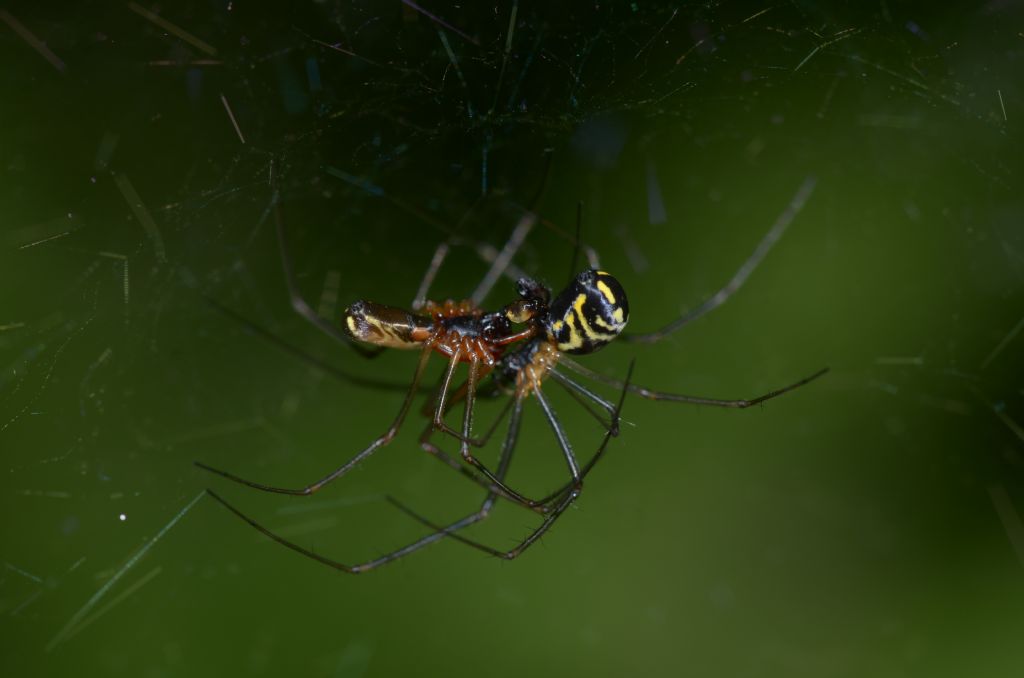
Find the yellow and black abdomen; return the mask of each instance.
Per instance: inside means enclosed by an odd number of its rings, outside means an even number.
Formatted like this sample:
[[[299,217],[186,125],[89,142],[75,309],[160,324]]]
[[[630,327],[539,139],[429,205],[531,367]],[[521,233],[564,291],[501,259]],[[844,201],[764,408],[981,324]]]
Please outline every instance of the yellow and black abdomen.
[[[629,315],[628,301],[625,292],[614,277],[604,271],[588,270],[580,274],[550,305],[544,325],[549,339],[560,351],[571,354],[585,354],[598,350],[617,337],[627,324]]]
[[[356,301],[344,311],[342,320],[343,328],[347,334],[358,341],[389,348],[409,349],[419,347],[433,332],[434,324],[431,318],[410,313],[402,309],[366,301]]]

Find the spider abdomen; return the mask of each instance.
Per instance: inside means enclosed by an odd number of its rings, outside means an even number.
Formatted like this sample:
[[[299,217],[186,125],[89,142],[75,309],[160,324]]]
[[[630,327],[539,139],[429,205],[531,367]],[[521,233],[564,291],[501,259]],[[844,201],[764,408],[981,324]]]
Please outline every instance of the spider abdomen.
[[[550,305],[544,324],[549,339],[560,351],[572,354],[585,354],[598,350],[616,338],[627,324],[629,315],[628,299],[622,287],[614,277],[605,272],[592,269],[582,272]]]
[[[402,309],[360,299],[344,310],[342,324],[347,334],[359,341],[388,348],[411,349],[420,347],[433,331],[434,323],[432,318],[411,313]]]

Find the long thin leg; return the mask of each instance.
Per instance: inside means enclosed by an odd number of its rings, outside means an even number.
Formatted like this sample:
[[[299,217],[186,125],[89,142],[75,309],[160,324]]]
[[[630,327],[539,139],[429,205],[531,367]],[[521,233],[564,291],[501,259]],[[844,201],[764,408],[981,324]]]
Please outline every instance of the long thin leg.
[[[342,476],[380,448],[390,443],[397,433],[408,412],[412,401],[417,392],[419,383],[433,348],[428,345],[423,348],[410,386],[399,411],[389,428],[368,446],[344,464],[319,480],[300,489],[294,489],[271,486],[247,480],[225,471],[211,467],[198,461],[194,462],[196,466],[241,484],[264,491],[299,496],[310,496],[327,484]]]
[[[559,382],[556,381],[573,399],[583,407],[586,412],[600,424],[603,429],[608,430],[611,425],[602,415],[593,408],[583,395]]]
[[[611,437],[616,437],[619,432],[620,413],[630,384],[635,363],[635,359],[630,362],[625,381],[620,391],[619,399],[611,415],[612,419],[611,426],[608,427],[607,432]],[[604,443],[584,466],[581,471],[581,479],[585,479],[597,463],[603,456],[607,447]],[[574,483],[570,482],[550,494],[541,501],[548,504],[572,489]]]
[[[450,358],[449,363],[436,391],[432,421],[421,437],[420,442],[423,449],[489,491],[496,492],[510,500],[543,513],[546,508],[524,497],[502,483],[481,463],[477,461],[470,455],[471,463],[487,477],[482,478],[450,457],[432,442],[431,438],[434,431],[440,431],[457,438],[464,449],[469,445],[482,446],[490,435],[490,431],[484,439],[474,440],[453,429],[444,422],[444,417],[453,402],[462,397],[466,398],[466,410],[463,422],[471,420],[475,403],[476,380],[479,368],[479,361],[470,361],[470,374],[465,391],[449,397],[449,392],[454,372],[460,361],[462,353],[457,348]],[[517,417],[518,404],[513,403],[513,417]],[[464,426],[464,431],[469,429]]]
[[[449,426],[443,419],[448,410],[448,394],[454,373],[461,359],[462,353],[460,349],[456,349],[450,357],[448,365],[437,390],[437,394],[434,400],[434,411],[432,421],[432,425],[434,429],[451,435],[457,439],[461,439],[461,435]]]
[[[279,199],[276,193],[272,200],[276,224],[277,235],[283,270],[291,304],[294,311],[310,323],[335,340],[347,345],[363,357],[372,358],[383,351],[381,347],[370,349],[360,345],[333,324],[318,315],[315,311],[302,296],[299,290],[291,260],[288,251]]]
[[[542,409],[563,452],[573,480],[577,485],[581,483],[580,469],[568,438],[555,413],[543,393],[538,380],[533,378],[533,394]]]
[[[474,243],[464,243],[472,246],[478,257],[486,263],[493,264],[497,259],[500,253],[498,249],[489,243],[478,242]],[[504,272],[504,277],[510,281],[514,282],[524,277],[528,277],[525,272],[513,263],[509,262],[506,266]]]
[[[450,533],[482,521],[488,517],[498,495],[492,491],[488,493],[477,511],[447,526],[444,531],[435,531],[408,545],[366,562],[355,565],[349,565],[316,553],[280,536],[266,528],[208,489],[208,494],[237,516],[261,533],[280,544],[300,554],[334,569],[353,574],[363,573],[406,556],[446,537]],[[518,436],[519,428],[519,418],[515,417],[510,424],[503,446],[497,472],[498,477],[503,479],[507,472]]]
[[[499,254],[498,250],[488,243],[476,241],[459,236],[453,228],[414,206],[384,193],[385,199],[403,211],[445,234],[450,246],[464,246],[472,248],[479,258],[486,263],[493,265]],[[510,262],[502,274],[513,282],[525,275],[523,271]]]
[[[476,511],[446,526],[443,531],[435,531],[406,546],[359,566],[361,572],[370,569],[412,553],[444,538],[451,532],[455,532],[482,521],[488,517],[499,494],[496,490],[490,490],[480,506]],[[513,412],[502,448],[496,475],[499,481],[503,481],[509,467],[518,437],[520,424],[521,406]],[[469,431],[464,428],[464,432],[468,437]]]
[[[481,467],[482,475],[475,473],[472,468],[461,463],[455,458],[441,450],[431,439],[435,431],[432,424],[427,426],[420,438],[421,447],[435,458],[488,491],[493,493],[518,505],[538,513],[543,514],[547,512],[548,507],[524,497],[505,485],[497,474],[491,474],[486,467]],[[512,398],[503,413],[512,410],[510,425],[518,430],[518,423],[522,409],[522,401]]]
[[[462,459],[483,474],[493,485],[493,492],[494,488],[507,498],[526,507],[546,513],[548,508],[543,503],[529,498],[510,487],[489,470],[486,465],[471,454],[468,440],[463,437],[460,448],[460,452]],[[558,439],[574,479],[578,478],[579,468],[567,438],[552,410],[540,390],[540,384],[534,381],[534,393]],[[471,361],[466,398],[463,432],[469,431],[467,423],[471,421],[475,403],[477,372],[477,361]],[[516,394],[512,418],[517,419],[521,408],[521,402],[524,396]],[[437,417],[444,411],[443,398],[439,398],[438,415],[435,416],[435,426],[437,426]]]
[[[266,528],[236,508],[211,490],[207,489],[206,492],[214,499],[252,527],[267,537],[288,548],[300,554],[337,570],[354,574],[360,572],[359,566],[347,565],[316,553],[284,538]]]
[[[549,154],[546,162],[543,176],[540,184],[528,207],[511,234],[505,245],[492,262],[491,267],[472,294],[471,299],[478,306],[482,303],[497,281],[505,272],[515,255],[538,220],[537,209],[547,187],[552,163],[553,155]]]
[[[372,560],[356,565],[349,565],[320,554],[276,534],[236,508],[211,490],[207,489],[209,495],[245,522],[270,539],[302,555],[334,569],[351,574],[363,573],[412,553],[447,536],[444,532],[434,532],[413,543]],[[486,498],[478,511],[450,526],[449,529],[458,530],[486,518],[493,504],[493,493]]]
[[[621,337],[627,341],[638,343],[654,343],[675,332],[720,306],[745,283],[747,279],[781,237],[787,228],[801,210],[813,192],[816,182],[814,176],[807,176],[786,208],[779,216],[773,225],[759,243],[752,254],[733,275],[726,285],[694,309],[686,312],[680,317],[657,330],[648,333],[636,334],[622,333]]]
[[[550,502],[531,499],[513,489],[470,452],[470,446],[479,446],[480,441],[465,435],[472,429],[466,422],[471,422],[476,403],[476,386],[478,379],[479,363],[470,361],[469,376],[464,390],[460,389],[459,395],[466,398],[462,435],[457,435],[455,430],[442,423],[443,417],[452,404],[452,400],[446,394],[451,384],[451,375],[458,363],[459,353],[452,360],[438,387],[433,422],[420,440],[423,449],[488,490],[524,507],[540,513],[551,511]],[[558,438],[573,477],[580,470],[569,443],[539,385],[535,382],[535,393]],[[460,453],[463,460],[484,476],[473,473],[437,448],[429,439],[434,429],[449,432],[461,440]],[[615,408],[597,394],[565,377],[560,375],[560,379],[612,413]],[[512,404],[512,419],[517,423],[521,413],[524,395],[515,394]],[[603,426],[617,435],[618,420],[612,415],[612,424]]]
[[[492,485],[491,491],[497,491],[505,497],[528,508],[535,509],[542,508],[541,503],[530,499],[506,485],[498,475],[492,472],[470,452],[469,440],[464,438],[460,445],[460,454],[463,460],[485,476]],[[467,387],[463,430],[466,434],[469,430],[469,423],[472,419],[476,396],[477,368],[477,362],[471,362]],[[521,413],[524,396],[517,393],[514,397],[512,418],[510,422],[510,427],[514,426],[517,430]]]
[[[482,447],[486,446],[496,429],[512,407],[512,399],[511,398],[488,428],[485,434],[479,438],[465,438],[459,434],[450,434],[457,439],[475,447]],[[445,399],[445,415],[452,406],[465,399],[465,384],[452,396]],[[432,420],[427,426],[421,439],[421,443],[429,439],[431,434],[436,430]],[[432,403],[426,414],[432,416],[434,408]],[[452,463],[458,466],[458,461]]]
[[[462,458],[486,476],[490,485],[466,469],[462,473],[492,491],[496,491],[513,501],[530,508],[543,510],[539,503],[531,500],[508,487],[493,474],[487,467],[468,452],[470,442],[444,422],[444,416],[449,406],[448,394],[453,373],[460,360],[461,352],[457,349],[451,357],[449,364],[437,392],[431,429],[446,433],[460,440]],[[465,420],[471,420],[475,402],[476,380],[478,372],[478,361],[470,361],[470,371],[465,394],[466,400]],[[428,433],[421,440],[421,445],[424,449],[440,459],[452,465],[453,460],[430,442]],[[517,417],[521,404],[517,402],[513,404],[513,417]]]
[[[523,215],[520,219],[506,243],[477,287],[470,298],[478,306],[482,303],[497,281],[502,275],[530,232],[537,221],[537,215],[531,211]]]
[[[576,381],[561,373],[556,369],[552,368],[549,372],[549,376],[565,389],[589,412],[599,421],[606,430],[614,430],[612,435],[617,435],[617,421],[605,422],[589,405],[582,397],[588,398],[606,411],[610,417],[614,417],[615,406],[611,403]]]
[[[422,280],[412,303],[412,311],[419,311],[426,303],[429,290],[440,268],[448,254],[450,249],[448,241],[443,241],[437,247],[426,272]]]
[[[437,458],[483,487],[515,503],[539,513],[544,514],[551,510],[550,503],[553,496],[563,494],[565,487],[540,501],[531,499],[510,487],[484,464],[469,452],[468,445],[479,443],[475,439],[460,437],[462,444],[460,454],[465,462],[478,470],[484,477],[478,476],[434,445],[429,439],[435,427],[431,425],[425,431],[420,441],[423,448]],[[616,406],[568,377],[552,370],[549,374],[573,396],[591,415],[596,417],[604,429],[614,436],[618,435],[619,425]],[[470,378],[464,388],[460,388],[458,395],[467,399],[467,410],[464,417],[471,419],[474,411],[477,380],[472,362],[470,368]],[[513,407],[512,421],[517,428],[525,395],[516,395],[511,402]],[[584,396],[609,412],[610,422],[606,422],[584,401]],[[558,421],[543,395],[536,389],[546,411],[552,415],[549,420]],[[443,404],[443,413],[454,403],[450,397]],[[562,439],[566,439],[559,426],[555,432]],[[483,442],[494,432],[493,424]],[[628,384],[632,371],[632,361],[626,383]],[[572,456],[571,469],[576,460]]]
[[[459,230],[477,208],[482,199],[482,195],[463,215],[456,226],[454,231],[449,231],[449,237],[437,246],[427,270],[422,280],[412,303],[412,310],[417,311],[424,306],[428,298],[429,290],[441,266],[448,255],[452,244],[456,244],[460,240],[453,234]]]
[[[388,498],[391,503],[408,515],[434,530],[436,534],[449,537],[469,546],[499,558],[511,560],[517,557],[543,535],[575,500],[581,492],[581,488],[571,490],[553,510],[547,514],[540,526],[536,529],[514,548],[507,551],[502,551],[457,534],[451,526],[443,527],[431,521],[392,497]]]
[[[389,497],[390,501],[409,516],[437,531],[436,534],[448,536],[471,547],[500,558],[510,560],[518,557],[549,530],[554,523],[577,498],[582,490],[582,474],[564,493],[557,505],[547,514],[541,524],[523,540],[512,549],[507,551],[499,550],[456,533],[454,525],[446,527],[439,526],[393,498]],[[603,453],[613,435],[610,429],[605,434],[599,447],[592,460],[583,471],[584,474],[590,470]],[[621,413],[621,409],[627,389],[623,388],[614,419],[618,420]]]
[[[483,476],[475,474],[472,470],[438,448],[430,439],[435,429],[429,424],[421,437],[420,442],[423,449],[442,462],[484,488],[513,503],[543,515],[551,510],[551,501],[565,492],[571,483],[539,500],[530,499],[506,485],[498,473],[491,474],[486,466],[474,458],[466,461],[481,472]],[[618,406],[612,404],[564,375],[558,375],[561,379],[556,381],[567,388],[570,394],[596,418],[605,430],[615,437],[619,432],[619,420],[616,414]],[[484,439],[489,438],[498,422],[511,407],[512,415],[510,427],[518,428],[524,397],[513,397],[499,418],[491,427]],[[606,422],[585,403],[584,395],[609,412],[611,422]],[[584,476],[596,460],[592,459],[580,472]],[[449,399],[447,406],[453,404]],[[564,384],[573,384],[571,388]],[[632,371],[632,362],[630,368],[630,376]],[[550,374],[554,376],[554,370]]]
[[[334,366],[310,354],[285,340],[281,337],[230,308],[211,297],[203,295],[203,299],[219,312],[239,324],[249,332],[259,337],[292,356],[297,358],[340,381],[370,388],[394,391],[406,391],[408,387],[408,382],[392,382],[362,376]]]
[[[432,428],[451,436],[462,444],[477,447],[485,446],[494,427],[482,438],[474,438],[458,432],[447,424],[444,419],[451,406],[460,400],[465,399],[468,406],[465,416],[472,417],[473,409],[475,405],[475,393],[476,385],[479,379],[479,361],[474,358],[469,361],[470,376],[464,384],[454,391],[454,395],[449,395],[452,376],[460,360],[462,353],[458,350],[451,356],[448,368],[443,376],[433,402]]]
[[[433,401],[428,401],[429,409],[424,412],[433,412],[431,428],[446,434],[465,444],[475,447],[482,447],[486,445],[494,428],[494,423],[486,435],[480,438],[467,437],[449,426],[445,421],[445,417],[452,406],[466,398],[471,382],[475,392],[475,386],[479,379],[479,362],[474,360],[470,360],[470,372],[472,376],[449,395],[451,378],[457,363],[456,356],[453,356],[448,369],[442,378],[441,385],[437,390]]]
[[[625,385],[630,392],[651,400],[658,400],[736,409],[744,409],[761,403],[784,394],[809,383],[820,377],[830,370],[826,367],[816,372],[791,384],[750,399],[719,399],[662,392],[631,384],[627,385],[619,380],[593,371],[574,361],[563,356],[559,359],[561,364],[583,376],[614,387],[621,388]]]

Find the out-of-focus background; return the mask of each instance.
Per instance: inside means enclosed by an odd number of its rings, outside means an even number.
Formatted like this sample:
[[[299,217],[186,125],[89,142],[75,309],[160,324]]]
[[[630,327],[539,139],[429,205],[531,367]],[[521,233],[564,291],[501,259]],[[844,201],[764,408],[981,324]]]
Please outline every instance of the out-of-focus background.
[[[0,667],[4,675],[421,675],[1018,676],[1024,617],[1023,353],[1022,8],[1013,2],[568,3],[310,2],[278,7],[228,2],[8,4],[0,13],[0,516]],[[267,483],[299,487],[337,466],[386,428],[403,396],[359,380],[408,383],[416,356],[395,351],[365,362],[290,311],[270,203],[276,185],[301,294],[329,319],[359,297],[407,306],[438,244],[453,244],[432,291],[437,298],[465,298],[488,269],[476,250],[502,246],[544,183],[536,225],[512,263],[558,290],[569,278],[578,203],[582,203],[582,236],[629,293],[632,331],[651,330],[695,306],[727,282],[802,187],[814,187],[782,238],[737,294],[713,313],[654,346],[618,343],[582,362],[619,378],[636,358],[635,381],[651,388],[721,398],[752,397],[829,365],[827,377],[761,407],[736,412],[627,398],[622,429],[576,506],[517,562],[503,562],[449,540],[365,576],[343,575],[273,544],[201,493],[208,486],[296,543],[351,564],[388,552],[428,532],[385,501],[391,494],[440,522],[469,513],[481,491],[418,450],[419,404],[397,441],[312,499],[267,495],[201,472],[194,459]],[[537,495],[565,481],[565,464],[536,404],[530,402],[510,480]],[[501,502],[492,519],[467,534],[504,549],[537,525],[530,513]],[[581,456],[596,449],[601,430],[577,404],[552,387],[554,405]],[[510,301],[514,287],[500,280],[487,305]],[[500,402],[482,404],[477,430],[498,414]],[[317,359],[356,379],[334,377]]]

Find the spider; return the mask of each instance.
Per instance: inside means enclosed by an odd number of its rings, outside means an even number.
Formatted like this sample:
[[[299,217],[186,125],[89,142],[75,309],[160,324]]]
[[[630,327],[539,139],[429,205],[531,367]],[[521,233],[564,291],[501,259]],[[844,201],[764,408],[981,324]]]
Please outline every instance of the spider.
[[[356,575],[410,554],[443,538],[451,538],[497,557],[514,560],[545,534],[581,493],[584,479],[604,454],[611,438],[617,436],[624,397],[631,392],[648,399],[732,408],[750,407],[809,383],[826,372],[826,368],[789,385],[751,399],[724,400],[655,391],[631,383],[633,363],[622,381],[580,366],[572,357],[593,353],[618,338],[639,343],[655,343],[718,306],[739,288],[792,220],[814,187],[809,178],[765,237],[725,287],[700,306],[653,333],[632,335],[622,333],[629,320],[629,303],[622,285],[610,274],[594,266],[579,273],[557,294],[528,276],[514,278],[518,298],[496,311],[485,311],[480,304],[501,275],[507,275],[512,257],[536,218],[531,206],[503,250],[491,256],[491,268],[469,300],[438,303],[427,300],[427,292],[449,250],[446,242],[438,247],[409,311],[363,300],[351,304],[342,314],[340,328],[319,316],[301,296],[290,259],[277,193],[272,199],[283,270],[293,309],[317,328],[366,357],[374,357],[386,348],[416,350],[420,355],[400,409],[386,431],[338,468],[303,488],[284,488],[252,481],[197,461],[200,468],[246,486],[273,493],[308,497],[342,476],[395,438],[411,407],[430,357],[435,353],[447,358],[447,368],[423,411],[431,417],[419,440],[421,448],[486,490],[485,498],[474,513],[443,527],[389,496],[389,501],[433,532],[399,549],[360,564],[345,564],[276,535],[209,489],[210,496],[261,533],[292,550],[335,569]],[[525,402],[531,398],[538,403],[569,469],[569,481],[546,496],[532,499],[504,482],[516,446]],[[513,548],[502,551],[458,533],[488,517],[498,497],[543,516],[540,524]],[[600,422],[605,432],[596,451],[582,466],[542,386],[549,380],[561,386]],[[509,400],[489,431],[477,439],[471,433],[477,397],[507,395]],[[485,446],[506,415],[509,419],[497,466],[493,470],[476,457],[473,449]],[[562,365],[571,372],[618,389],[617,402],[605,399],[562,370]],[[444,452],[432,439],[438,431],[459,442],[459,459]],[[446,413],[461,401],[464,407],[461,427],[458,431],[445,422]],[[466,381],[454,387],[455,372],[462,362],[468,366]]]

